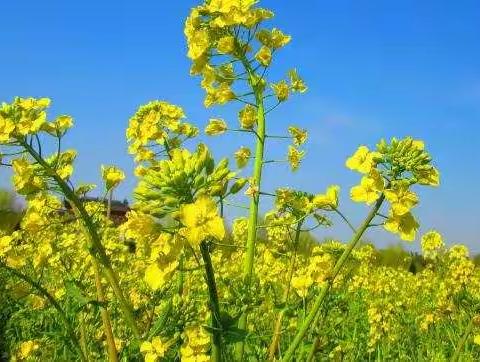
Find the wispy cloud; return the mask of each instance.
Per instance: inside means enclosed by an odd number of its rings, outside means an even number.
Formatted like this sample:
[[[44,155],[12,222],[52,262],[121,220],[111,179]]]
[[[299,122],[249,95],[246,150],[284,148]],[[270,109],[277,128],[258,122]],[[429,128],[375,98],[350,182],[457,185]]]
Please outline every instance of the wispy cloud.
[[[470,99],[480,105],[480,79],[479,81],[472,85],[469,91],[467,91],[466,98],[469,99]]]
[[[349,127],[354,126],[355,122],[354,117],[353,117],[349,115],[337,112],[333,113],[329,113],[322,117],[321,118],[321,122],[325,125],[331,127],[335,127],[339,126],[344,127]]]

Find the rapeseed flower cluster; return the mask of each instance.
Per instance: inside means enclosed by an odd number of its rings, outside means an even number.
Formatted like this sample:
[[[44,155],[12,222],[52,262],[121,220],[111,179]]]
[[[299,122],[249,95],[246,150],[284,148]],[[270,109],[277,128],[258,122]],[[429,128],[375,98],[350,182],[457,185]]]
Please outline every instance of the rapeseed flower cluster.
[[[25,199],[25,212],[15,231],[0,231],[0,281],[0,303],[13,305],[5,326],[5,344],[12,360],[102,360],[108,355],[109,360],[181,361],[281,360],[409,360],[413,355],[426,360],[444,360],[458,351],[473,360],[480,359],[478,311],[480,300],[480,271],[463,245],[450,246],[435,229],[421,237],[421,255],[402,254],[394,264],[386,262],[386,254],[364,241],[365,230],[379,226],[405,240],[414,241],[420,225],[412,211],[421,203],[416,186],[438,186],[441,178],[423,142],[410,137],[380,141],[373,150],[363,145],[346,161],[346,167],[361,174],[360,182],[349,190],[351,199],[372,209],[358,227],[341,210],[339,185],[332,185],[317,193],[282,187],[269,193],[261,179],[267,163],[288,162],[292,171],[299,170],[309,132],[291,124],[282,135],[271,135],[267,115],[295,93],[304,93],[308,88],[295,69],[288,70],[285,78],[271,83],[266,77],[280,49],[289,44],[292,38],[279,29],[264,25],[274,14],[251,0],[210,0],[192,9],[185,23],[187,54],[192,62],[191,74],[201,76],[205,107],[240,102],[237,123],[213,116],[204,130],[211,137],[235,131],[252,136],[256,144],[242,146],[232,155],[237,169],[231,170],[229,156],[216,162],[206,144],[188,145],[199,134],[198,128],[187,121],[182,107],[157,99],[139,107],[129,121],[125,136],[136,164],[134,202],[120,227],[110,219],[111,203],[87,198],[96,185],[72,183],[76,150],[63,150],[61,141],[73,124],[73,118],[65,115],[48,120],[49,98],[17,98],[0,106],[0,163],[12,169],[12,185]],[[118,167],[111,165],[100,168],[106,197],[127,177]],[[331,238],[317,243],[310,233],[316,229],[326,237],[341,222],[353,232],[348,244]],[[271,138],[290,140],[284,160],[268,160],[266,143]],[[438,343],[438,336],[465,342],[456,346]],[[249,211],[243,215],[229,213],[236,206]],[[263,197],[272,197],[271,210],[263,206]],[[45,149],[56,149],[52,155],[44,155]],[[252,175],[240,177],[251,166]],[[249,206],[236,204],[245,199]],[[246,198],[238,194],[245,188]]]
[[[394,138],[388,144],[384,139],[378,144],[375,151],[370,151],[368,147],[362,146],[345,162],[348,168],[359,172],[363,175],[360,184],[351,188],[351,199],[356,202],[364,202],[369,205],[379,200],[381,196],[390,204],[387,217],[383,224],[385,229],[400,236],[403,240],[411,241],[415,239],[419,224],[411,211],[419,202],[417,194],[411,190],[415,184],[433,186],[439,186],[439,172],[432,164],[432,159],[425,149],[425,144],[421,141],[408,137],[401,140]]]

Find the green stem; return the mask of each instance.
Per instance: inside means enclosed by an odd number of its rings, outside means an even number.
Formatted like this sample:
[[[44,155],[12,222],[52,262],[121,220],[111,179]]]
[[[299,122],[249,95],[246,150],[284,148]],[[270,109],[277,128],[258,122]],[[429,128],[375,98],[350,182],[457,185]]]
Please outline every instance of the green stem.
[[[347,218],[339,209],[334,207],[333,209],[342,219],[355,234],[356,230],[352,224]]]
[[[115,295],[118,301],[126,322],[129,326],[137,342],[142,338],[138,328],[133,314],[133,310],[129,302],[126,298],[120,286],[117,275],[112,268],[111,262],[106,252],[96,228],[92,220],[88,214],[82,202],[73,191],[70,187],[30,145],[24,141],[20,141],[21,144],[38,163],[57,184],[66,198],[78,212],[87,231],[90,237],[92,248],[88,250],[92,256],[98,260],[100,264],[104,267],[103,271],[107,280],[112,288]]]
[[[0,267],[4,268],[8,272],[27,283],[36,290],[38,291],[38,293],[48,300],[52,306],[56,309],[65,325],[68,335],[73,344],[77,350],[79,354],[82,361],[87,361],[87,359],[83,352],[79,339],[77,337],[65,311],[63,309],[53,296],[42,286],[37,282],[32,279],[28,276],[23,274],[15,269],[10,267],[2,262],[0,262]]]
[[[314,339],[314,341],[311,347],[306,361],[309,362],[313,361],[316,353],[320,346],[320,343],[319,326],[323,320],[319,322],[318,319],[320,318],[324,319],[325,315],[320,313],[317,317],[313,324],[315,324],[314,325],[316,329],[316,335]]]
[[[107,215],[106,215],[108,220],[111,220],[111,211],[113,196],[113,188],[108,192],[107,209]]]
[[[205,269],[205,279],[207,283],[209,294],[211,316],[212,338],[212,348],[211,361],[216,362],[221,362],[222,358],[222,328],[219,303],[214,271],[210,256],[209,248],[207,243],[204,240],[200,245],[200,249]]]
[[[102,305],[100,308],[100,312],[106,340],[108,359],[111,362],[118,362],[118,354],[115,343],[110,315],[106,307],[103,305],[105,301],[105,295],[102,284],[100,271],[100,267],[97,260],[93,259],[92,261],[95,278],[95,283],[97,294],[97,299]]]
[[[282,300],[282,304],[285,304],[285,308],[280,311],[277,317],[275,325],[274,330],[272,341],[269,348],[269,355],[268,359],[272,361],[275,359],[275,355],[277,352],[280,341],[281,335],[281,329],[283,318],[287,310],[286,303],[287,305],[291,287],[291,282],[294,274],[299,240],[301,232],[301,228],[303,223],[303,218],[298,223],[296,228],[293,249],[293,255],[290,261],[289,271],[287,277],[287,286],[284,293]]]
[[[84,312],[80,312],[79,318],[80,336],[80,342],[81,348],[85,357],[86,357],[87,362],[89,362],[90,361],[88,352],[87,343],[87,334],[85,326],[84,316]]]
[[[469,321],[469,322],[461,339],[456,347],[454,354],[451,359],[451,362],[457,362],[460,360],[460,356],[469,337],[472,332],[475,323],[474,322],[475,317]]]
[[[244,281],[247,287],[251,282],[253,274],[253,270],[255,254],[257,234],[258,215],[260,195],[258,194],[253,194],[251,200],[249,210],[248,233],[247,232],[246,255],[244,260],[243,271]],[[257,94],[258,111],[257,114],[257,134],[258,134],[256,146],[254,167],[253,174],[253,179],[254,185],[260,189],[262,173],[264,152],[265,136],[265,121],[264,106],[262,97]],[[244,345],[244,341],[237,342],[236,351],[237,360],[243,360]],[[239,329],[245,330],[247,325],[247,314],[245,311],[240,317],[238,325]]]
[[[177,292],[180,297],[183,293],[184,285],[185,274],[183,270],[184,266],[184,256],[183,253],[180,257],[178,269],[177,287]]]
[[[308,355],[306,361],[309,362],[313,361],[318,348],[318,347],[320,340],[319,336],[317,335],[315,338]]]
[[[101,272],[100,266],[96,258],[92,258],[92,265],[95,277],[95,285],[97,297],[97,301],[101,303],[100,312],[106,340],[108,359],[111,362],[118,362],[118,354],[115,343],[113,333],[111,320],[110,315],[106,307],[103,305],[105,301],[105,294],[101,279]],[[111,204],[109,202],[107,209],[107,216],[110,217]],[[73,210],[76,216],[80,218],[79,214],[78,209],[74,208]]]
[[[287,350],[283,359],[281,360],[284,362],[292,361],[296,350],[307,333],[310,327],[317,318],[316,317],[336,278],[348,259],[351,253],[361,238],[383,203],[384,199],[384,195],[382,194],[362,224],[354,234],[347,247],[337,261],[329,278],[324,284],[311,310],[298,330],[292,342]]]
[[[255,251],[255,245],[257,233],[258,214],[259,202],[259,194],[253,195],[250,203],[249,214],[249,221],[247,239],[247,253],[243,269],[245,280],[249,283],[253,275],[253,270]],[[263,103],[260,103],[258,110],[258,127],[257,131],[259,135],[259,138],[256,145],[256,149],[253,176],[253,181],[256,187],[260,189],[261,185],[262,170],[264,150],[265,119],[263,113]]]
[[[262,87],[257,84],[259,80],[255,75],[255,70],[244,56],[240,59],[248,75],[248,82],[254,93],[257,109],[257,125],[256,134],[257,138],[256,145],[252,179],[255,186],[260,190],[264,157],[264,150],[266,131],[265,113],[263,91]],[[250,285],[253,274],[256,244],[260,194],[252,195],[249,207],[249,216],[246,249],[246,253],[243,266],[243,275],[244,281],[247,287]],[[236,344],[236,360],[240,361],[243,359],[244,347],[244,341],[241,341]],[[239,319],[238,328],[242,330],[246,330],[247,324],[247,313],[243,312]]]

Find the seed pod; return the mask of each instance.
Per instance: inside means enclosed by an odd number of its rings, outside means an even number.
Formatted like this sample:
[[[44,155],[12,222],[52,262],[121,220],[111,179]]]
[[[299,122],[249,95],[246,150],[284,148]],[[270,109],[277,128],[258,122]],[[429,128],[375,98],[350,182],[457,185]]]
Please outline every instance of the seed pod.
[[[197,189],[204,185],[206,180],[204,175],[197,175],[194,180],[193,184],[194,188],[198,188]]]
[[[248,181],[248,179],[244,178],[240,178],[232,185],[229,191],[229,194],[235,194],[239,192],[245,185]]]
[[[210,158],[210,157],[206,159],[205,164],[205,170],[207,174],[207,175],[211,175],[214,170],[215,166],[213,158]]]
[[[228,177],[226,176],[230,174],[230,170],[226,169],[224,169],[217,173],[213,176],[212,177],[213,180],[220,181],[221,181]]]
[[[176,206],[178,203],[178,198],[172,196],[168,196],[164,198],[164,204],[171,207]]]
[[[212,187],[211,187],[210,191],[210,195],[213,196],[222,196],[224,191],[224,189],[223,185],[216,185]]]

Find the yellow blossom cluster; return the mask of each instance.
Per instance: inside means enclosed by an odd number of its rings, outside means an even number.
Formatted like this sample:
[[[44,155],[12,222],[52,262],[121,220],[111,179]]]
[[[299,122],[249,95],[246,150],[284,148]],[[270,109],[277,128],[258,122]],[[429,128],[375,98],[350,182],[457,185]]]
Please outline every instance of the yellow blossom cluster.
[[[407,137],[401,140],[394,138],[388,144],[384,139],[378,144],[375,151],[370,151],[368,147],[362,145],[346,162],[347,168],[363,173],[360,184],[351,188],[351,199],[356,202],[364,202],[369,205],[375,202],[386,200],[390,205],[386,219],[383,224],[386,230],[399,235],[402,240],[411,241],[415,239],[419,224],[411,211],[419,202],[417,194],[410,189],[416,184],[432,186],[439,186],[439,172],[432,164],[430,155],[426,152],[424,142]]]
[[[114,188],[120,184],[125,178],[125,176],[124,172],[117,167],[113,166],[106,166],[102,165],[101,172],[102,170],[102,177],[105,182],[106,188],[108,190],[110,190]]]
[[[26,98],[16,97],[12,103],[2,103],[0,107],[0,142],[4,143],[13,141],[17,139],[23,139],[24,137],[33,135],[39,132],[45,132],[56,137],[62,137],[73,125],[73,121],[72,117],[65,115],[60,115],[53,122],[48,122],[46,110],[49,108],[51,101],[49,98]]]
[[[134,115],[130,119],[126,134],[127,139],[130,143],[129,148],[129,152],[135,156],[136,161],[152,161],[155,157],[156,147],[162,147],[160,151],[164,152],[179,147],[184,139],[194,137],[198,134],[198,130],[195,126],[183,121],[185,117],[184,111],[178,106],[162,101],[152,101],[140,107]]]

